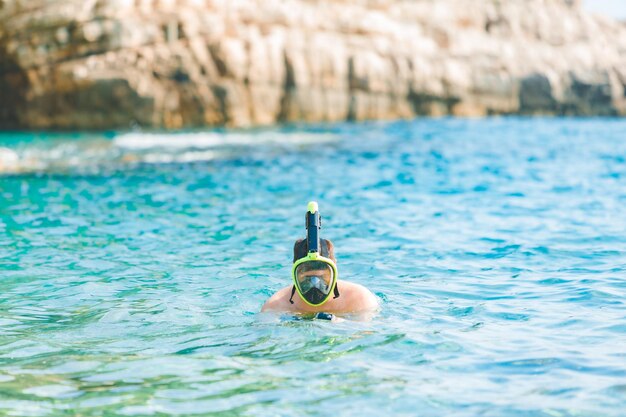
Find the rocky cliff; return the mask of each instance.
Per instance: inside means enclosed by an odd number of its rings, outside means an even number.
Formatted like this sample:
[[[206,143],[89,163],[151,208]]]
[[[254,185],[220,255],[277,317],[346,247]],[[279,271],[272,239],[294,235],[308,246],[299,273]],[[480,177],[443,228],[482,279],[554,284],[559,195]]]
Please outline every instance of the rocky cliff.
[[[249,126],[288,121],[328,121],[401,118],[419,115],[555,114],[598,115],[626,115],[626,25],[584,12],[574,0],[101,0],[0,0],[0,128],[125,128],[133,125],[173,128],[210,125]]]

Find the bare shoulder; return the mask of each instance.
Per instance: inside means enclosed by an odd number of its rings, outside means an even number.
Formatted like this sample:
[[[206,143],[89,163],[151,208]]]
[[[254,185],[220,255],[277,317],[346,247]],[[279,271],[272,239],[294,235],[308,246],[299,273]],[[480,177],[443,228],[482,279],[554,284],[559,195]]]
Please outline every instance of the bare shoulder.
[[[268,299],[260,311],[281,311],[290,310],[288,302],[289,297],[291,292],[291,286],[287,286],[278,291]]]
[[[379,305],[377,297],[369,290],[365,287],[359,284],[340,280],[337,284],[341,296],[337,299],[332,298],[322,306],[316,306],[314,307],[307,305],[297,296],[293,299],[294,303],[289,302],[293,286],[288,286],[281,289],[271,296],[262,307],[261,312],[267,312],[271,311],[280,312],[319,312],[321,311],[334,313],[339,312],[354,312],[373,311],[378,309]]]
[[[347,301],[350,306],[350,309],[359,310],[375,310],[380,306],[377,297],[368,289],[362,285],[345,281],[340,281],[338,284],[341,294],[346,295]]]

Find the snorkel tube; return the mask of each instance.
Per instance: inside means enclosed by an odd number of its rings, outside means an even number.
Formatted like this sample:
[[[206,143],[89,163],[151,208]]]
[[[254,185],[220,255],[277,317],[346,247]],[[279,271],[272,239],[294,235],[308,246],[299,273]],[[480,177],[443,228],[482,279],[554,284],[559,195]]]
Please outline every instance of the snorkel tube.
[[[321,252],[320,247],[320,243],[319,232],[321,228],[321,218],[317,202],[312,202],[308,203],[307,211],[305,217],[306,217],[307,243],[307,249],[308,253],[317,252],[318,254]]]
[[[293,305],[292,298],[296,291],[304,302],[310,306],[317,307],[327,302],[333,294],[335,299],[340,296],[336,286],[338,278],[337,267],[332,259],[323,256],[324,246],[320,238],[321,218],[317,202],[310,202],[307,207],[307,211],[305,217],[307,234],[306,239],[306,248],[307,252],[305,256],[295,261],[292,268],[292,275],[294,282],[290,301]]]

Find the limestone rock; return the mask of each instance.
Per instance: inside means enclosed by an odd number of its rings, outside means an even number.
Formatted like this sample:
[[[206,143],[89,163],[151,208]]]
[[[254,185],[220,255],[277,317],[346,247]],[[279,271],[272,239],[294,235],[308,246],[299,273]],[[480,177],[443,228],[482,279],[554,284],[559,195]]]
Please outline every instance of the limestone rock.
[[[124,128],[136,125],[161,128],[225,125],[246,126],[295,121],[330,121],[405,118],[421,115],[481,116],[489,114],[626,115],[626,24],[584,12],[577,0],[331,0],[67,0],[1,0],[0,5],[0,129],[57,128]]]

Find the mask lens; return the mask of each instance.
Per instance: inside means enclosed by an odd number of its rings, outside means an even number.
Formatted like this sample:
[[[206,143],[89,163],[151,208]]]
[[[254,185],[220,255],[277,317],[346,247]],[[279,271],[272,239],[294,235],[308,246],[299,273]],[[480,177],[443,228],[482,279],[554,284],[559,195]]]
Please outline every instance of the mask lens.
[[[296,282],[302,295],[313,304],[319,304],[324,301],[330,292],[334,276],[334,272],[331,266],[325,262],[317,261],[307,261],[297,266],[295,272]]]

